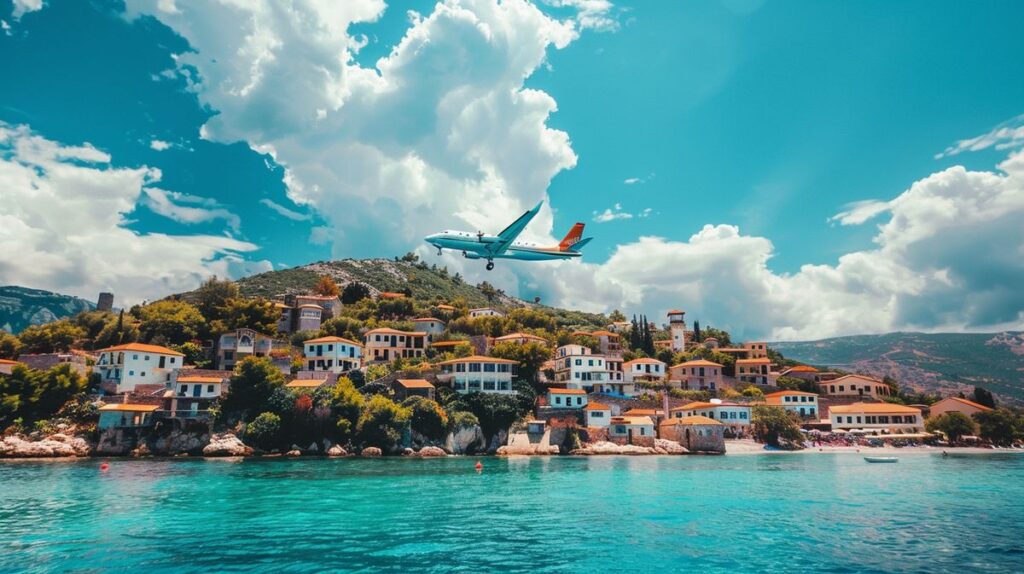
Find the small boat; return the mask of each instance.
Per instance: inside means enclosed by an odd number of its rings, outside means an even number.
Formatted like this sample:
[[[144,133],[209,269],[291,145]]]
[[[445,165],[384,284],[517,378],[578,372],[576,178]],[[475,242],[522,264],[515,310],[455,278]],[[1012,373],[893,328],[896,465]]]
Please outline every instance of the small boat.
[[[899,461],[897,457],[867,457],[863,457],[866,462],[873,463],[895,463]]]

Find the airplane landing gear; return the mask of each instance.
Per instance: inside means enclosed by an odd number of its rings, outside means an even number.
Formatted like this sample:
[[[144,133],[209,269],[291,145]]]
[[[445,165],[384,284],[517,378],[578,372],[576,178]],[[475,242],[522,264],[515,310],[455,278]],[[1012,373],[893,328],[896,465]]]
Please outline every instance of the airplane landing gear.
[[[437,247],[437,255],[440,256],[443,254],[442,249],[441,247]]]
[[[488,261],[487,265],[486,266],[486,270],[490,271],[493,270],[494,266],[494,265],[493,261]]]

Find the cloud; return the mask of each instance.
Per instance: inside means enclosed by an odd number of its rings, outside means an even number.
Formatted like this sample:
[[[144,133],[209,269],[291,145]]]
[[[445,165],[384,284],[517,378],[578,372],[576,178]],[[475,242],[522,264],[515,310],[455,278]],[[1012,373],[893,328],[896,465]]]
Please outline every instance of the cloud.
[[[624,180],[623,183],[627,185],[633,185],[642,184],[646,183],[655,177],[654,172],[645,177],[631,177]]]
[[[173,144],[168,142],[156,139],[153,139],[150,143],[150,148],[156,151],[164,151],[172,147]]]
[[[43,0],[13,0],[12,18],[16,21],[20,20],[25,14],[41,10],[44,6]]]
[[[146,186],[140,203],[158,214],[179,223],[192,224],[205,223],[223,219],[236,234],[240,228],[240,218],[215,202],[203,198],[167,191],[151,186]],[[215,206],[211,208],[182,205],[192,203]]]
[[[620,219],[629,219],[633,218],[633,214],[621,211],[622,207],[620,203],[616,203],[612,208],[608,208],[603,212],[599,213],[595,211],[593,221],[598,223],[602,223]]]
[[[831,223],[837,222],[841,225],[860,225],[889,210],[890,206],[889,202],[873,200],[866,200],[849,203],[845,205],[842,211],[826,220]]]
[[[544,0],[545,3],[558,8],[572,8],[577,12],[575,19],[580,29],[586,30],[590,29],[600,32],[614,32],[620,29],[620,25],[614,14],[614,6],[609,0]]]
[[[1024,113],[998,125],[988,132],[970,139],[961,140],[946,148],[943,152],[936,154],[935,158],[938,159],[959,154],[966,151],[979,151],[993,147],[998,150],[1004,150],[1016,147],[1024,146]]]
[[[127,304],[193,288],[209,275],[234,276],[268,269],[269,263],[247,261],[243,255],[256,249],[255,245],[229,238],[205,235],[175,235],[139,233],[125,228],[126,217],[146,195],[165,196],[169,203],[204,201],[187,195],[175,195],[150,187],[160,179],[160,171],[150,167],[112,168],[109,155],[89,145],[63,145],[33,133],[29,127],[0,123],[0,189],[4,189],[4,201],[0,203],[0,282],[54,290],[92,299],[98,291],[112,290]]]
[[[259,202],[285,218],[295,221],[305,221],[311,219],[309,215],[300,213],[287,208],[267,198],[263,198]]]

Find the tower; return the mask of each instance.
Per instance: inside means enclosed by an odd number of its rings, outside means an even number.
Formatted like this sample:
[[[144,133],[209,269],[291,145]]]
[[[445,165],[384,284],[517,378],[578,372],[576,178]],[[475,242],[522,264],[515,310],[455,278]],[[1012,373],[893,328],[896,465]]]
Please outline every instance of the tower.
[[[114,298],[113,294],[109,292],[101,292],[98,297],[96,309],[100,311],[112,311]]]
[[[685,312],[680,310],[672,310],[668,312],[669,325],[671,336],[671,347],[674,352],[680,352],[684,351],[686,346],[685,325]]]

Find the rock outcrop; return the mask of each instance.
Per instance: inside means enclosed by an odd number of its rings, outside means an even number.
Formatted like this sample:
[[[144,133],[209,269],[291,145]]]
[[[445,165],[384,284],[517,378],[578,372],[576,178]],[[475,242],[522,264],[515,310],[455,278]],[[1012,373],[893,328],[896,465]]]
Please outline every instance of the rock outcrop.
[[[382,456],[382,452],[380,448],[374,447],[366,447],[360,452],[360,456],[367,457],[378,457]]]
[[[444,448],[447,452],[458,455],[467,454],[471,454],[483,451],[486,447],[487,443],[482,431],[478,425],[466,426],[457,428],[446,437]]]
[[[438,447],[434,446],[425,446],[415,453],[415,456],[424,457],[445,457],[448,453],[444,450]]]
[[[4,437],[0,441],[0,458],[39,458],[62,457],[82,457],[90,455],[93,449],[85,439],[61,434],[55,434],[41,440],[33,441],[17,435]]]
[[[253,454],[253,449],[247,446],[233,434],[229,433],[217,434],[212,436],[209,443],[202,450],[203,455],[209,457],[223,457],[246,456]]]
[[[627,444],[621,445],[610,442],[599,442],[588,444],[581,448],[572,450],[569,454],[576,455],[648,455],[671,454],[687,454],[687,450],[677,443],[659,440],[651,447],[647,447]]]
[[[348,455],[348,452],[344,448],[339,445],[334,445],[327,449],[326,454],[330,457],[343,457]]]

